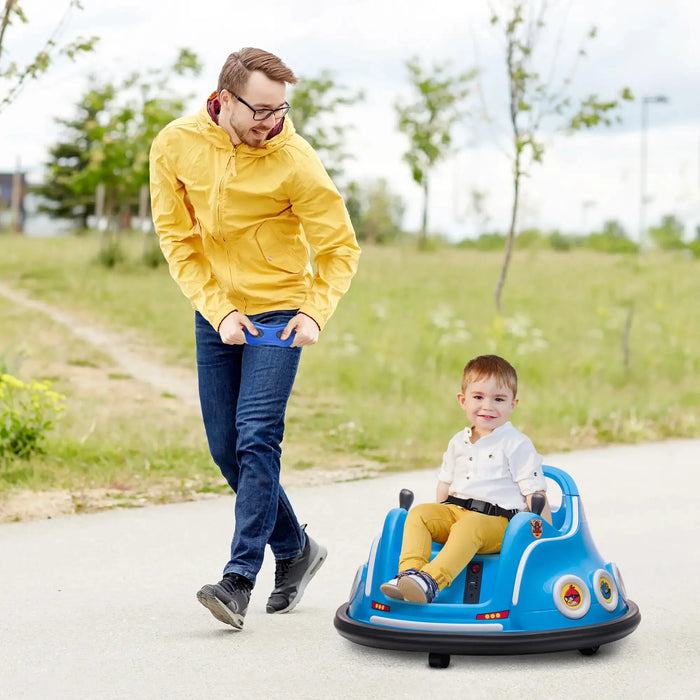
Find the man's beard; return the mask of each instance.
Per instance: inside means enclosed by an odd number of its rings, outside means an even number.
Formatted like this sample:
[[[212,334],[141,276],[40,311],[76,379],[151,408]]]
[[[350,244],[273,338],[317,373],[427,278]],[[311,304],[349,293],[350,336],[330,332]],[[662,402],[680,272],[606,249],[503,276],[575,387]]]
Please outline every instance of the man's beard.
[[[234,121],[233,116],[230,116],[229,123],[230,127],[242,143],[254,148],[260,148],[264,147],[267,134],[269,130],[261,137],[250,137],[249,132],[243,133]]]

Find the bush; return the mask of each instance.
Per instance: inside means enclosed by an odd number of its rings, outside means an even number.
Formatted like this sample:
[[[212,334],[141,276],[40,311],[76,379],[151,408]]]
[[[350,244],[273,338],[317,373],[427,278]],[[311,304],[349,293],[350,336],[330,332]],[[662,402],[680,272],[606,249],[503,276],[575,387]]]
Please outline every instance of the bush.
[[[43,452],[43,443],[47,433],[52,427],[57,414],[63,410],[65,397],[51,390],[48,382],[33,382],[26,384],[10,374],[0,374],[0,460],[10,457],[29,458],[32,454]]]
[[[160,248],[157,238],[153,237],[146,240],[141,258],[142,263],[147,267],[152,268],[157,268],[166,263],[166,260]]]
[[[126,258],[121,242],[116,236],[111,235],[108,237],[101,237],[100,242],[100,248],[96,257],[96,263],[108,269],[113,269],[119,264],[124,262]]]
[[[594,232],[584,239],[584,243],[585,247],[598,252],[609,253],[629,254],[638,252],[638,245],[627,237],[626,233],[622,226],[616,221],[612,220],[605,222],[602,232]]]

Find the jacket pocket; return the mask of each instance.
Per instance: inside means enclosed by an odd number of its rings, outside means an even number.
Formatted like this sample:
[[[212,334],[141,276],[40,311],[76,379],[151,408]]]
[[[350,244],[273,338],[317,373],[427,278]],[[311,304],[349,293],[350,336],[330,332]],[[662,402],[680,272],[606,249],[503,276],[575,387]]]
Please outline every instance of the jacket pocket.
[[[295,274],[303,273],[309,262],[309,250],[298,223],[277,221],[263,222],[255,231],[255,239],[261,255],[266,264],[273,268]]]

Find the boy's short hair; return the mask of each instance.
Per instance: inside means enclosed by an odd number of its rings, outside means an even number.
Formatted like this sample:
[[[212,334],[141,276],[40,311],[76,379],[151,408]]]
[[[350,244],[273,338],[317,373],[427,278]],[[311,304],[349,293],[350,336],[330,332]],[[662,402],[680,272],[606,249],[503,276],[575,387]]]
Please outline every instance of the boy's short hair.
[[[514,399],[517,395],[517,374],[513,366],[504,359],[495,355],[481,355],[470,360],[466,365],[463,372],[462,383],[462,393],[465,393],[468,385],[473,382],[489,377],[495,377],[499,383],[509,389],[512,393]]]

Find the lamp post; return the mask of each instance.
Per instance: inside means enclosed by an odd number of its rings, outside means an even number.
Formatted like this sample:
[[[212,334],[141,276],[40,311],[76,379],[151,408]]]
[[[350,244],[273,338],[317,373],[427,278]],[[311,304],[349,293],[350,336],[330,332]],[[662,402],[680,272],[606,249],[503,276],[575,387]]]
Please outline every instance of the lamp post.
[[[647,246],[646,233],[646,211],[647,195],[646,191],[647,167],[647,139],[648,117],[648,105],[654,103],[667,103],[668,99],[665,95],[643,96],[640,104],[642,108],[641,117],[641,147],[640,170],[640,186],[639,243],[640,251]]]

